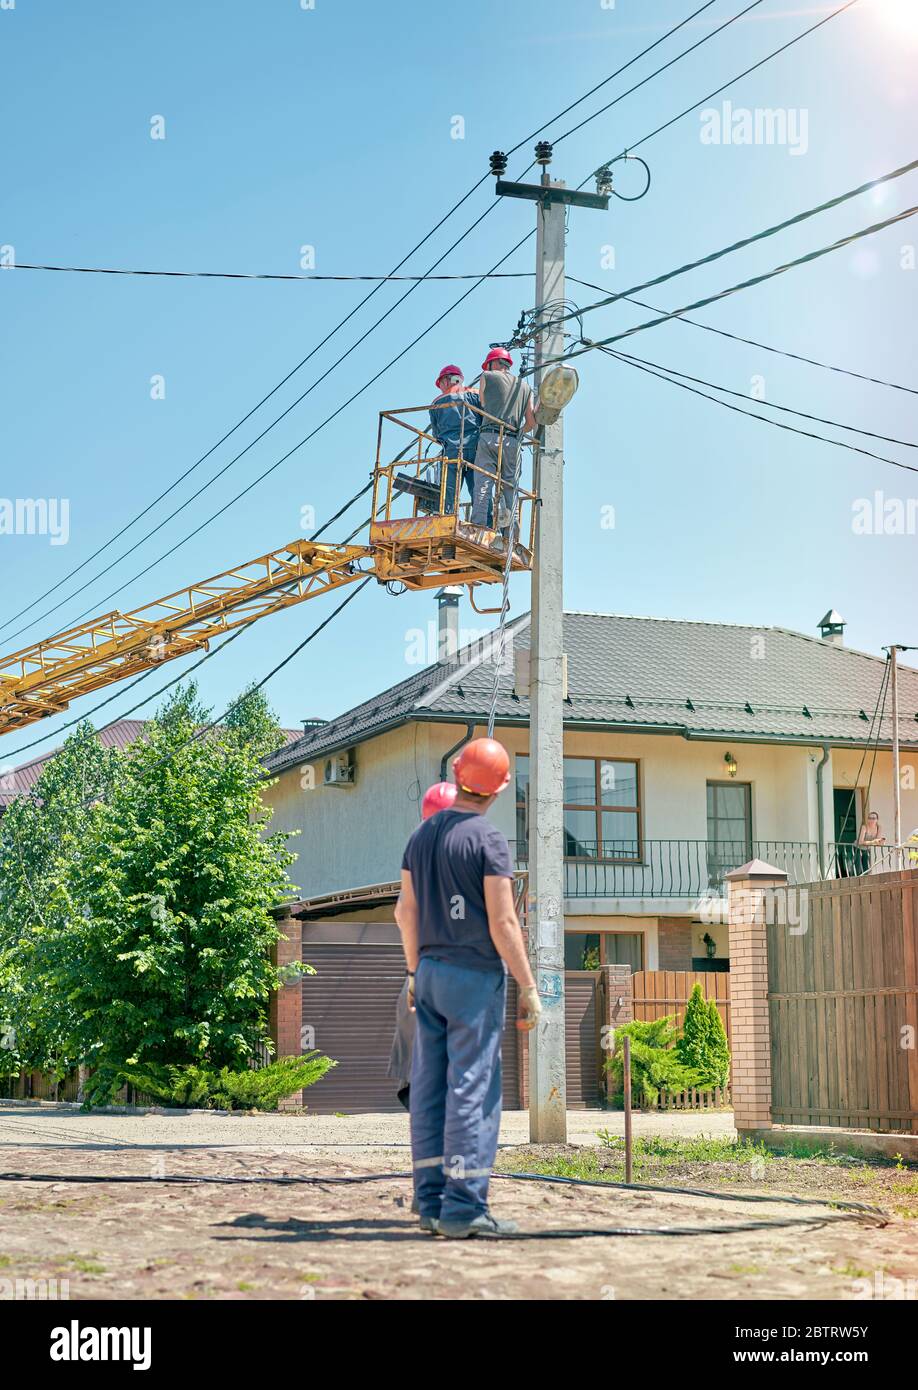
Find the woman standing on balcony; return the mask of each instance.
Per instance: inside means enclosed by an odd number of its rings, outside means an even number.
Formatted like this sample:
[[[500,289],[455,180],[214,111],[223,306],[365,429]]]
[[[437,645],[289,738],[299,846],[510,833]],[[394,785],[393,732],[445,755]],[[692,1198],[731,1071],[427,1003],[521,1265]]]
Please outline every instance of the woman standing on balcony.
[[[859,861],[858,868],[858,873],[866,873],[879,866],[880,854],[870,854],[871,849],[886,845],[877,813],[870,810],[860,828],[857,843],[862,852],[858,856]]]

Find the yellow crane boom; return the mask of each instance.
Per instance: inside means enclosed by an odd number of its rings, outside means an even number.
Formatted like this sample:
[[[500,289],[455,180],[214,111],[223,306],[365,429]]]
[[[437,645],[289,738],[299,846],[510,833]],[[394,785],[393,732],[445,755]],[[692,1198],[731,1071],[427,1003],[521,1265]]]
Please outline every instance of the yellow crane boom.
[[[379,451],[374,472],[373,511],[368,545],[330,544],[299,540],[127,613],[112,611],[0,659],[0,735],[66,710],[70,701],[189,653],[206,648],[214,637],[370,575],[384,584],[395,582],[412,589],[500,582],[505,565],[507,540],[496,529],[476,526],[463,517],[457,486],[451,500],[446,497],[447,468],[441,464],[437,486],[417,481],[431,466],[422,449],[430,434],[385,411],[380,420],[392,420],[417,436],[417,458],[404,462],[404,449],[395,463],[383,465]],[[533,494],[519,488],[511,566],[515,570],[531,568],[534,521]],[[417,497],[433,486],[435,511]],[[523,544],[523,508],[529,507],[528,544]]]

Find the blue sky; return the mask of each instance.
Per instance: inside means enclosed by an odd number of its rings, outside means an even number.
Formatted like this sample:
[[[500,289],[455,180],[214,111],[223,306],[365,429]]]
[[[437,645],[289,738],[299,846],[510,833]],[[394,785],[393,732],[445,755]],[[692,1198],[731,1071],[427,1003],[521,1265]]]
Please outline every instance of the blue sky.
[[[510,147],[699,6],[691,0],[509,0],[450,7],[362,0],[204,0],[125,5],[118,0],[20,0],[0,13],[0,117],[5,135],[0,241],[20,262],[297,273],[302,246],[313,245],[320,274],[388,271],[484,172],[491,149]],[[915,535],[858,534],[851,523],[858,498],[918,498],[918,478],[888,465],[754,423],[594,353],[580,360],[581,390],[566,416],[566,607],[787,626],[809,631],[831,605],[849,621],[848,642],[865,650],[918,639],[914,611]],[[64,275],[0,271],[4,497],[67,497],[71,529],[66,546],[42,536],[0,536],[0,618],[4,621],[82,562],[206,450],[359,302],[368,286]],[[806,141],[797,146],[704,144],[698,112],[639,147],[654,171],[644,201],[570,215],[568,272],[616,291],[668,270],[901,165],[918,154],[913,100],[918,24],[896,0],[859,0],[852,10],[724,93],[736,108],[806,111]],[[218,509],[331,413],[468,287],[425,283],[285,420],[155,538],[142,538],[172,507],[164,503],[97,562],[31,612],[33,620],[126,550],[123,564],[10,641],[23,619],[0,631],[3,652],[62,629],[86,609],[130,608],[300,536],[304,506],[321,522],[363,483],[372,464],[378,409],[427,402],[440,364],[457,360],[472,376],[489,341],[507,337],[535,293],[526,279],[484,285],[328,427],[204,531],[134,584],[125,583]],[[916,221],[907,223],[697,314],[708,324],[855,370],[915,387]],[[916,397],[822,371],[676,323],[631,338],[627,350],[747,393],[877,432],[918,441]],[[835,7],[766,0],[749,16],[558,145],[552,172],[572,184]],[[413,632],[435,615],[432,596],[392,597],[372,586],[268,688],[283,722],[333,714],[408,674]],[[642,297],[668,310],[811,250],[916,202],[918,173]],[[322,598],[258,625],[200,671],[203,695],[222,709],[245,682],[263,675],[329,612]],[[390,284],[168,501],[185,500],[326,369],[404,290]],[[532,226],[532,204],[502,202],[441,267],[459,273],[486,270]],[[740,0],[719,0],[702,16],[545,133],[556,136],[744,7]],[[495,198],[486,183],[405,267],[422,273]],[[623,304],[590,315],[587,332],[597,338],[647,316]],[[7,740],[3,760],[96,702],[89,696],[62,718]],[[106,709],[111,718],[180,669],[177,663]],[[916,451],[828,431],[911,463]],[[526,577],[513,581],[513,613],[529,607]],[[532,270],[531,242],[503,268]],[[362,517],[356,510],[328,534],[343,537]],[[531,156],[528,145],[510,164],[517,177]],[[568,294],[582,304],[598,296],[571,284]],[[155,376],[164,378],[165,398],[150,399]],[[462,626],[481,623],[463,601]],[[159,115],[167,138],[149,137]]]

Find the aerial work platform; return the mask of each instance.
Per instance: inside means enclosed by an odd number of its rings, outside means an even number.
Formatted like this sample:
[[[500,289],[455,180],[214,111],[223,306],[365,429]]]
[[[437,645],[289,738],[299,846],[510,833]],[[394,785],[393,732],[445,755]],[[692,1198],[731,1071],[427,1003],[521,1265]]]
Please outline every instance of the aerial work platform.
[[[444,451],[428,427],[430,411],[447,407],[415,407],[380,412],[370,537],[377,577],[383,582],[400,581],[409,589],[501,582],[511,533],[513,538],[511,564],[512,571],[531,570],[535,527],[535,494],[514,477],[516,471],[532,478],[532,469],[526,465],[535,443],[508,435],[502,422],[472,404],[464,407],[477,428],[491,430],[497,461],[497,476],[463,457],[464,438],[457,449]],[[494,493],[492,525],[475,524],[471,519],[471,501],[462,499],[470,481],[473,487],[484,481]],[[393,426],[412,435],[408,444],[388,463],[388,448]]]
[[[533,492],[516,485],[514,506],[499,507],[500,495],[514,496],[514,479],[504,467],[504,432],[500,422],[475,409],[482,424],[495,431],[498,474],[495,491],[496,525],[476,526],[470,520],[470,502],[462,502],[463,476],[480,477],[486,472],[460,457],[441,457],[442,449],[427,428],[402,417],[421,414],[428,425],[430,406],[380,413],[369,544],[329,544],[301,539],[128,612],[112,611],[0,658],[0,735],[65,711],[71,701],[176,658],[207,648],[212,639],[326,592],[372,577],[394,592],[460,585],[493,584],[502,580],[511,543],[510,567],[515,571],[531,569],[535,521]],[[383,443],[393,426],[409,432],[411,441],[391,462],[384,462]],[[533,441],[507,447],[507,459],[524,458]]]

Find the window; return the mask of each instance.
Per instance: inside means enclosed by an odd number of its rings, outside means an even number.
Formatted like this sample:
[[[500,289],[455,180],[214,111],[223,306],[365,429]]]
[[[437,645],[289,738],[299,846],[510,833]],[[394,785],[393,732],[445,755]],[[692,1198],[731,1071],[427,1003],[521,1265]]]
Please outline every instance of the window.
[[[707,828],[709,876],[713,885],[721,882],[724,874],[752,859],[751,785],[747,783],[735,783],[708,782],[707,787]]]
[[[594,758],[564,758],[564,854],[568,859],[598,859],[620,861],[638,861],[641,856],[641,834],[638,766],[637,761]],[[517,839],[523,849],[528,839],[529,775],[529,757],[517,755],[516,766]]]
[[[643,933],[606,932],[594,933],[566,932],[564,940],[565,970],[595,970],[601,965],[621,964],[630,966],[633,972],[643,969]]]

